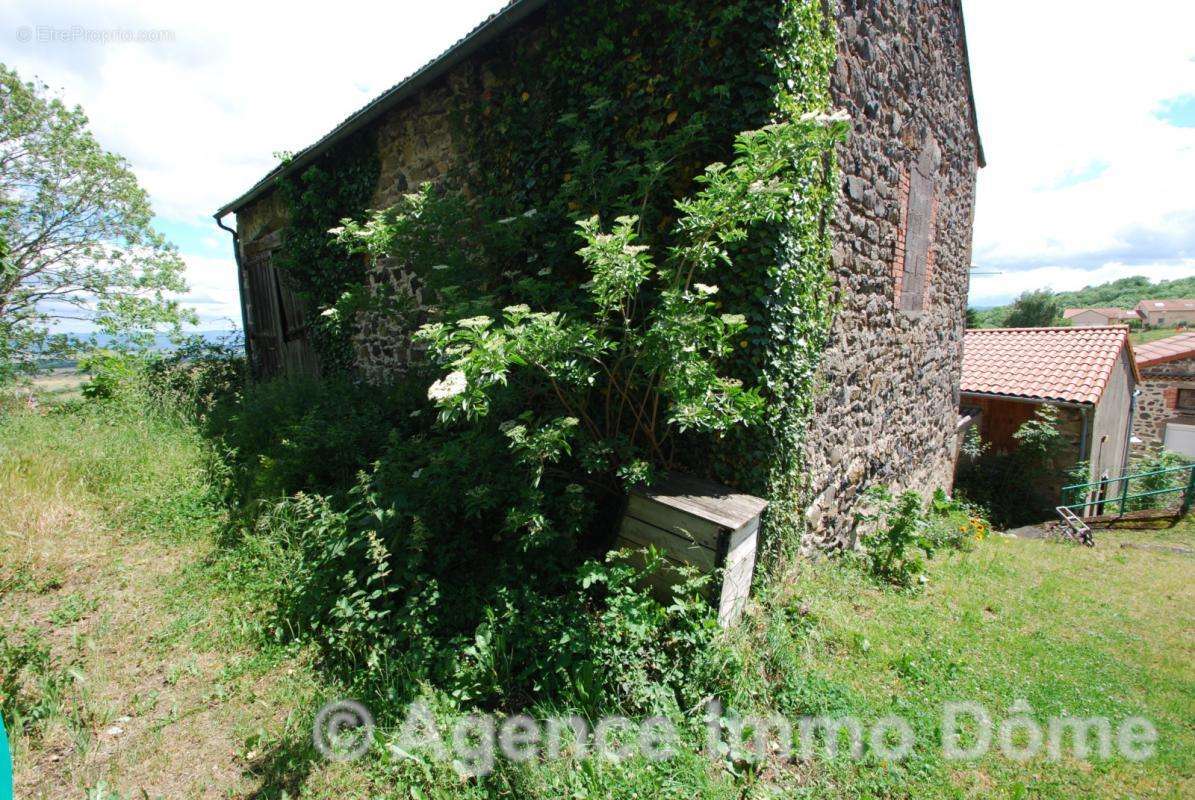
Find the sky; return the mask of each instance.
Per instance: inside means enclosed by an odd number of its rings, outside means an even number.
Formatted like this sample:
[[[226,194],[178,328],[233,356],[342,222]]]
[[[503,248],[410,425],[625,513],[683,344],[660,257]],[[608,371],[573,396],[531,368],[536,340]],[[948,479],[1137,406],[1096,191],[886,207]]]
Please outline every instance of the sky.
[[[214,224],[211,213],[256,182],[277,163],[276,153],[301,149],[323,135],[348,115],[443,51],[506,0],[400,0],[383,5],[341,0],[330,15],[327,6],[213,1],[205,3],[99,1],[84,8],[57,0],[0,0],[0,59],[27,77],[40,77],[65,102],[82,104],[102,145],[126,157],[152,198],[158,228],[181,248],[191,289],[183,301],[197,309],[203,330],[239,327],[240,316],[230,236]],[[1195,275],[1195,20],[1195,2],[1158,0],[1129,4],[1099,0],[964,0],[979,121],[989,163],[979,176],[973,260],[979,274],[972,278],[971,304],[997,305],[1030,288],[1068,290],[1136,274],[1158,280]]]

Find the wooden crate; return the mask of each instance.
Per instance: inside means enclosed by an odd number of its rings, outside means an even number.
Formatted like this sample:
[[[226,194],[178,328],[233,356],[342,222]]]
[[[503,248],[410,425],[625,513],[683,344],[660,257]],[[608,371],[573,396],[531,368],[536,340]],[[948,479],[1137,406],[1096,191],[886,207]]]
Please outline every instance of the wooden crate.
[[[765,500],[736,492],[718,484],[682,475],[669,475],[651,486],[637,489],[630,493],[617,539],[617,547],[639,550],[653,545],[663,552],[671,563],[692,565],[708,573],[719,571],[720,579],[715,585],[710,599],[718,606],[719,621],[724,627],[735,624],[740,615],[750,591],[755,562],[760,517],[767,504]],[[669,577],[664,575],[655,587],[667,591]]]

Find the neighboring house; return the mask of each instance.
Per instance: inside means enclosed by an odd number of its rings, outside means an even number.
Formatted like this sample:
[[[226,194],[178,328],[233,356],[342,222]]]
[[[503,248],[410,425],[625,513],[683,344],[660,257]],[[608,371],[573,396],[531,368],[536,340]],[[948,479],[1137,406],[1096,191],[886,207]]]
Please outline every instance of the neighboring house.
[[[1195,299],[1174,299],[1170,300],[1143,300],[1138,303],[1136,309],[1147,327],[1171,327],[1195,324]]]
[[[1138,401],[1133,433],[1140,442],[1140,449],[1156,449],[1160,447],[1195,458],[1195,333],[1186,333],[1141,345],[1135,348],[1136,363],[1142,377],[1141,392]]]
[[[1056,406],[1068,447],[1057,463],[1065,468],[1084,460],[1090,461],[1092,480],[1119,476],[1126,462],[1133,398],[1139,378],[1126,325],[1096,328],[974,329],[966,331],[961,388],[961,405],[973,418],[977,412],[980,433],[996,454],[1017,450],[1016,431],[1034,416],[1041,404]]]
[[[817,379],[820,392],[804,435],[790,446],[804,448],[806,544],[839,546],[850,540],[855,499],[872,483],[929,492],[952,481],[956,414],[971,247],[976,171],[984,162],[976,122],[960,0],[918,0],[898,3],[826,0],[838,27],[838,58],[831,75],[831,105],[847,110],[854,126],[849,141],[841,146],[842,190],[837,216],[829,222],[834,239],[833,274],[838,311]],[[241,287],[250,355],[259,374],[280,371],[279,357],[263,365],[263,353],[284,339],[270,253],[287,221],[275,189],[278,179],[317,164],[338,144],[363,131],[376,133],[382,168],[371,207],[385,208],[422,182],[444,180],[470,153],[469,131],[454,127],[458,100],[506,90],[493,84],[494,65],[515,55],[536,64],[579,4],[574,0],[515,0],[436,60],[381,96],[216,213],[218,219],[235,211]],[[409,329],[369,310],[356,318],[356,366],[368,380],[381,381],[401,373],[410,357]],[[419,296],[410,276],[388,263],[373,264],[369,284]],[[558,126],[562,115],[585,111],[593,101],[561,96],[558,106],[535,113],[536,125]],[[638,63],[638,28],[629,23],[625,35],[611,45],[610,64]],[[710,59],[757,59],[758,52],[734,52],[738,36],[717,42],[702,40]],[[759,86],[726,84],[703,94],[705,103],[757,93]],[[635,136],[642,123],[632,115],[610,116],[611,138]],[[632,6],[611,5],[611,13],[660,15],[664,0],[645,0]],[[650,37],[691,36],[691,32],[662,25]],[[714,131],[727,144],[737,130]],[[723,4],[709,3],[711,21]],[[639,81],[626,90],[644,91]],[[501,126],[497,113],[488,123]]]
[[[1126,324],[1130,322],[1138,322],[1142,319],[1135,311],[1116,308],[1069,308],[1064,310],[1063,317],[1076,327],[1101,327],[1118,324]]]

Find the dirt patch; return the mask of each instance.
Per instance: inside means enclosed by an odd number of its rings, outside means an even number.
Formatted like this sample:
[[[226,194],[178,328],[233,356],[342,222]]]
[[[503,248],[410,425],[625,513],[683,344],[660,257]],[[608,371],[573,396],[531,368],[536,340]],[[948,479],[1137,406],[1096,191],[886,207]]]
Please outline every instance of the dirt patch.
[[[188,604],[168,601],[167,592],[180,583],[182,571],[202,562],[208,553],[205,543],[161,543],[126,537],[105,527],[87,510],[67,507],[51,494],[49,501],[7,509],[0,564],[5,590],[0,598],[0,624],[14,643],[35,645],[48,653],[45,663],[25,672],[26,691],[41,702],[27,735],[14,735],[15,787],[19,798],[76,798],[101,783],[122,797],[248,797],[262,787],[252,765],[258,756],[245,748],[246,737],[281,729],[297,695],[293,668],[281,663],[248,670],[240,667],[253,653],[230,645],[219,624],[228,617],[211,597]]]

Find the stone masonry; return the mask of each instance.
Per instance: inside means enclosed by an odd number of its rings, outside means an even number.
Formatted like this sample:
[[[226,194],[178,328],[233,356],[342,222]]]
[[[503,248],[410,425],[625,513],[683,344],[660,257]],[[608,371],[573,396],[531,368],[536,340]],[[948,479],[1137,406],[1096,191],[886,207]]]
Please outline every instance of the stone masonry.
[[[951,485],[964,317],[968,283],[977,160],[961,13],[956,2],[842,2],[839,8],[839,59],[831,82],[835,105],[847,109],[854,122],[853,135],[840,154],[844,185],[837,219],[834,258],[840,305],[822,367],[822,387],[806,445],[811,502],[806,515],[811,534],[806,544],[850,545],[853,522],[851,510],[857,496],[873,483],[928,492]],[[911,308],[900,300],[909,270],[911,176],[919,169],[930,182],[928,251],[924,252],[922,299]]]
[[[818,399],[804,446],[809,499],[806,546],[841,547],[853,545],[853,508],[861,492],[874,483],[929,492],[951,484],[977,165],[982,160],[974,121],[961,7],[958,0],[833,0],[839,35],[839,58],[832,76],[833,105],[850,112],[854,132],[839,154],[844,186],[833,228],[836,241],[833,259],[839,309],[820,373]],[[486,69],[464,64],[400,103],[375,122],[382,170],[372,207],[384,208],[421,183],[441,179],[458,161],[451,111],[457,94],[485,90]],[[411,358],[410,321],[371,314],[361,319],[355,340],[358,366],[367,379],[379,381],[400,375]],[[277,203],[267,196],[237,211],[242,244],[281,226]],[[389,264],[380,263],[369,277],[371,288],[420,302],[418,283]],[[536,35],[524,25],[515,35]]]
[[[1142,378],[1132,433],[1141,440],[1141,444],[1135,446],[1135,452],[1139,454],[1151,450],[1161,449],[1164,443],[1165,427],[1168,421],[1195,425],[1195,414],[1179,412],[1176,408],[1179,387],[1195,389],[1195,357],[1171,361],[1141,368]]]

